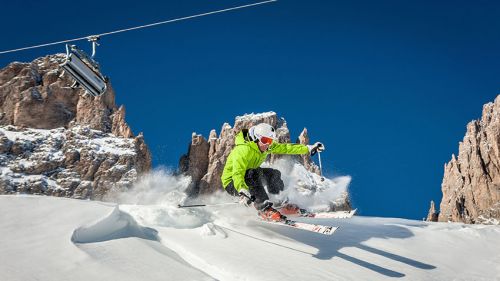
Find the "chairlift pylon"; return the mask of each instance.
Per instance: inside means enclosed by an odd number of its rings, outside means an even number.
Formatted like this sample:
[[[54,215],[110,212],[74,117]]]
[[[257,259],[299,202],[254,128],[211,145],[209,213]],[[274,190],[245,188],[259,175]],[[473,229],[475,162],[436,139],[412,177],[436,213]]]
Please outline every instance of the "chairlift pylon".
[[[66,44],[66,54],[65,61],[60,66],[70,74],[75,81],[72,87],[78,85],[82,86],[86,91],[88,93],[95,97],[100,96],[106,92],[107,88],[106,81],[107,79],[100,73],[98,64],[94,59],[99,38],[98,36],[91,36],[87,38],[92,44],[92,56],[89,57],[85,52],[81,50],[75,45]]]

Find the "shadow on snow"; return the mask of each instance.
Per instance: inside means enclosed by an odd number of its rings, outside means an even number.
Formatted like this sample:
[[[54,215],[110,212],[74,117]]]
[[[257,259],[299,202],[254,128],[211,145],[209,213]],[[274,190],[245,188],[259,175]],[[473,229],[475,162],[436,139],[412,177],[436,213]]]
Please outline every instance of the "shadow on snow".
[[[390,239],[406,239],[415,235],[405,226],[418,227],[426,227],[424,223],[416,223],[403,226],[395,224],[386,223],[382,224],[371,222],[363,218],[354,218],[346,220],[342,219],[336,220],[307,219],[303,222],[314,223],[341,227],[331,236],[316,234],[304,235],[303,231],[290,229],[279,226],[265,224],[267,228],[272,226],[273,230],[295,240],[316,248],[320,251],[312,256],[316,258],[326,260],[336,257],[343,259],[388,277],[404,277],[405,274],[380,266],[340,252],[344,248],[354,247],[367,252],[423,270],[431,270],[437,268],[435,266],[380,249],[363,244],[367,240],[375,238]]]

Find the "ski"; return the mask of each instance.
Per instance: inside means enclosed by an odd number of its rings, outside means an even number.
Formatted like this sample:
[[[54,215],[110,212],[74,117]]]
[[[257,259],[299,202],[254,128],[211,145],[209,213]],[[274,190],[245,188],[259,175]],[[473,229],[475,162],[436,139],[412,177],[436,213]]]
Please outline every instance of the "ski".
[[[332,235],[339,227],[314,224],[307,223],[294,221],[293,220],[277,221],[269,221],[261,219],[261,221],[267,223],[277,225],[285,226],[297,229],[299,229],[316,233],[326,235]]]
[[[357,210],[358,209],[353,209],[355,210],[345,211],[325,212],[316,212],[318,213],[313,212],[309,212],[305,211],[295,215],[295,216],[303,217],[318,218],[336,218],[341,219],[352,218],[355,214]],[[287,215],[294,217],[293,213],[292,215]]]
[[[298,217],[321,218],[336,218],[340,219],[351,218],[356,214],[357,209],[355,209],[348,211],[321,212],[310,212],[304,209],[293,208],[289,208],[283,207],[285,208],[280,208],[278,209],[280,212],[288,217]]]

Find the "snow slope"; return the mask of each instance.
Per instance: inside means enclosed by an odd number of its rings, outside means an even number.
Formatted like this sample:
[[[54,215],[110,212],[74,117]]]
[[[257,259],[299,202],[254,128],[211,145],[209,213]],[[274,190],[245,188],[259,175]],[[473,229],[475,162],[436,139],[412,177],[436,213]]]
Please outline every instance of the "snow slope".
[[[137,225],[131,216],[118,210],[115,204],[50,197],[20,196],[0,196],[0,280],[152,280],[165,280],[165,275],[174,280],[213,280],[209,276],[189,265],[174,252],[162,245],[157,231]]]
[[[217,208],[178,209],[171,203],[156,205],[125,205],[49,197],[25,196],[0,196],[0,280],[257,280],[500,280],[500,226],[470,225],[451,223],[433,223],[391,218],[355,217],[349,220],[329,219],[301,219],[341,227],[332,237],[263,223],[254,219],[254,211],[237,205],[227,205]]]

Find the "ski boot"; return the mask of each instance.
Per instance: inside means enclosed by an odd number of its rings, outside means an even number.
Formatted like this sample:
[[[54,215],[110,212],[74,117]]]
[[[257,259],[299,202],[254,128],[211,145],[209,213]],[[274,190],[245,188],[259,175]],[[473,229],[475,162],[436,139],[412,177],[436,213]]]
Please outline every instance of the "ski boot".
[[[274,207],[268,206],[270,207],[267,207],[263,210],[259,211],[259,215],[263,220],[277,222],[284,221],[282,222],[286,221],[286,216],[282,215],[280,212],[273,208]]]
[[[279,209],[288,204],[289,204],[289,200],[288,197],[287,197],[282,200],[280,200],[273,202],[273,206],[275,209]]]
[[[285,215],[298,215],[300,216],[305,215],[308,213],[307,210],[299,208],[298,205],[289,203],[287,204],[286,204],[279,209],[280,213],[284,214]]]

